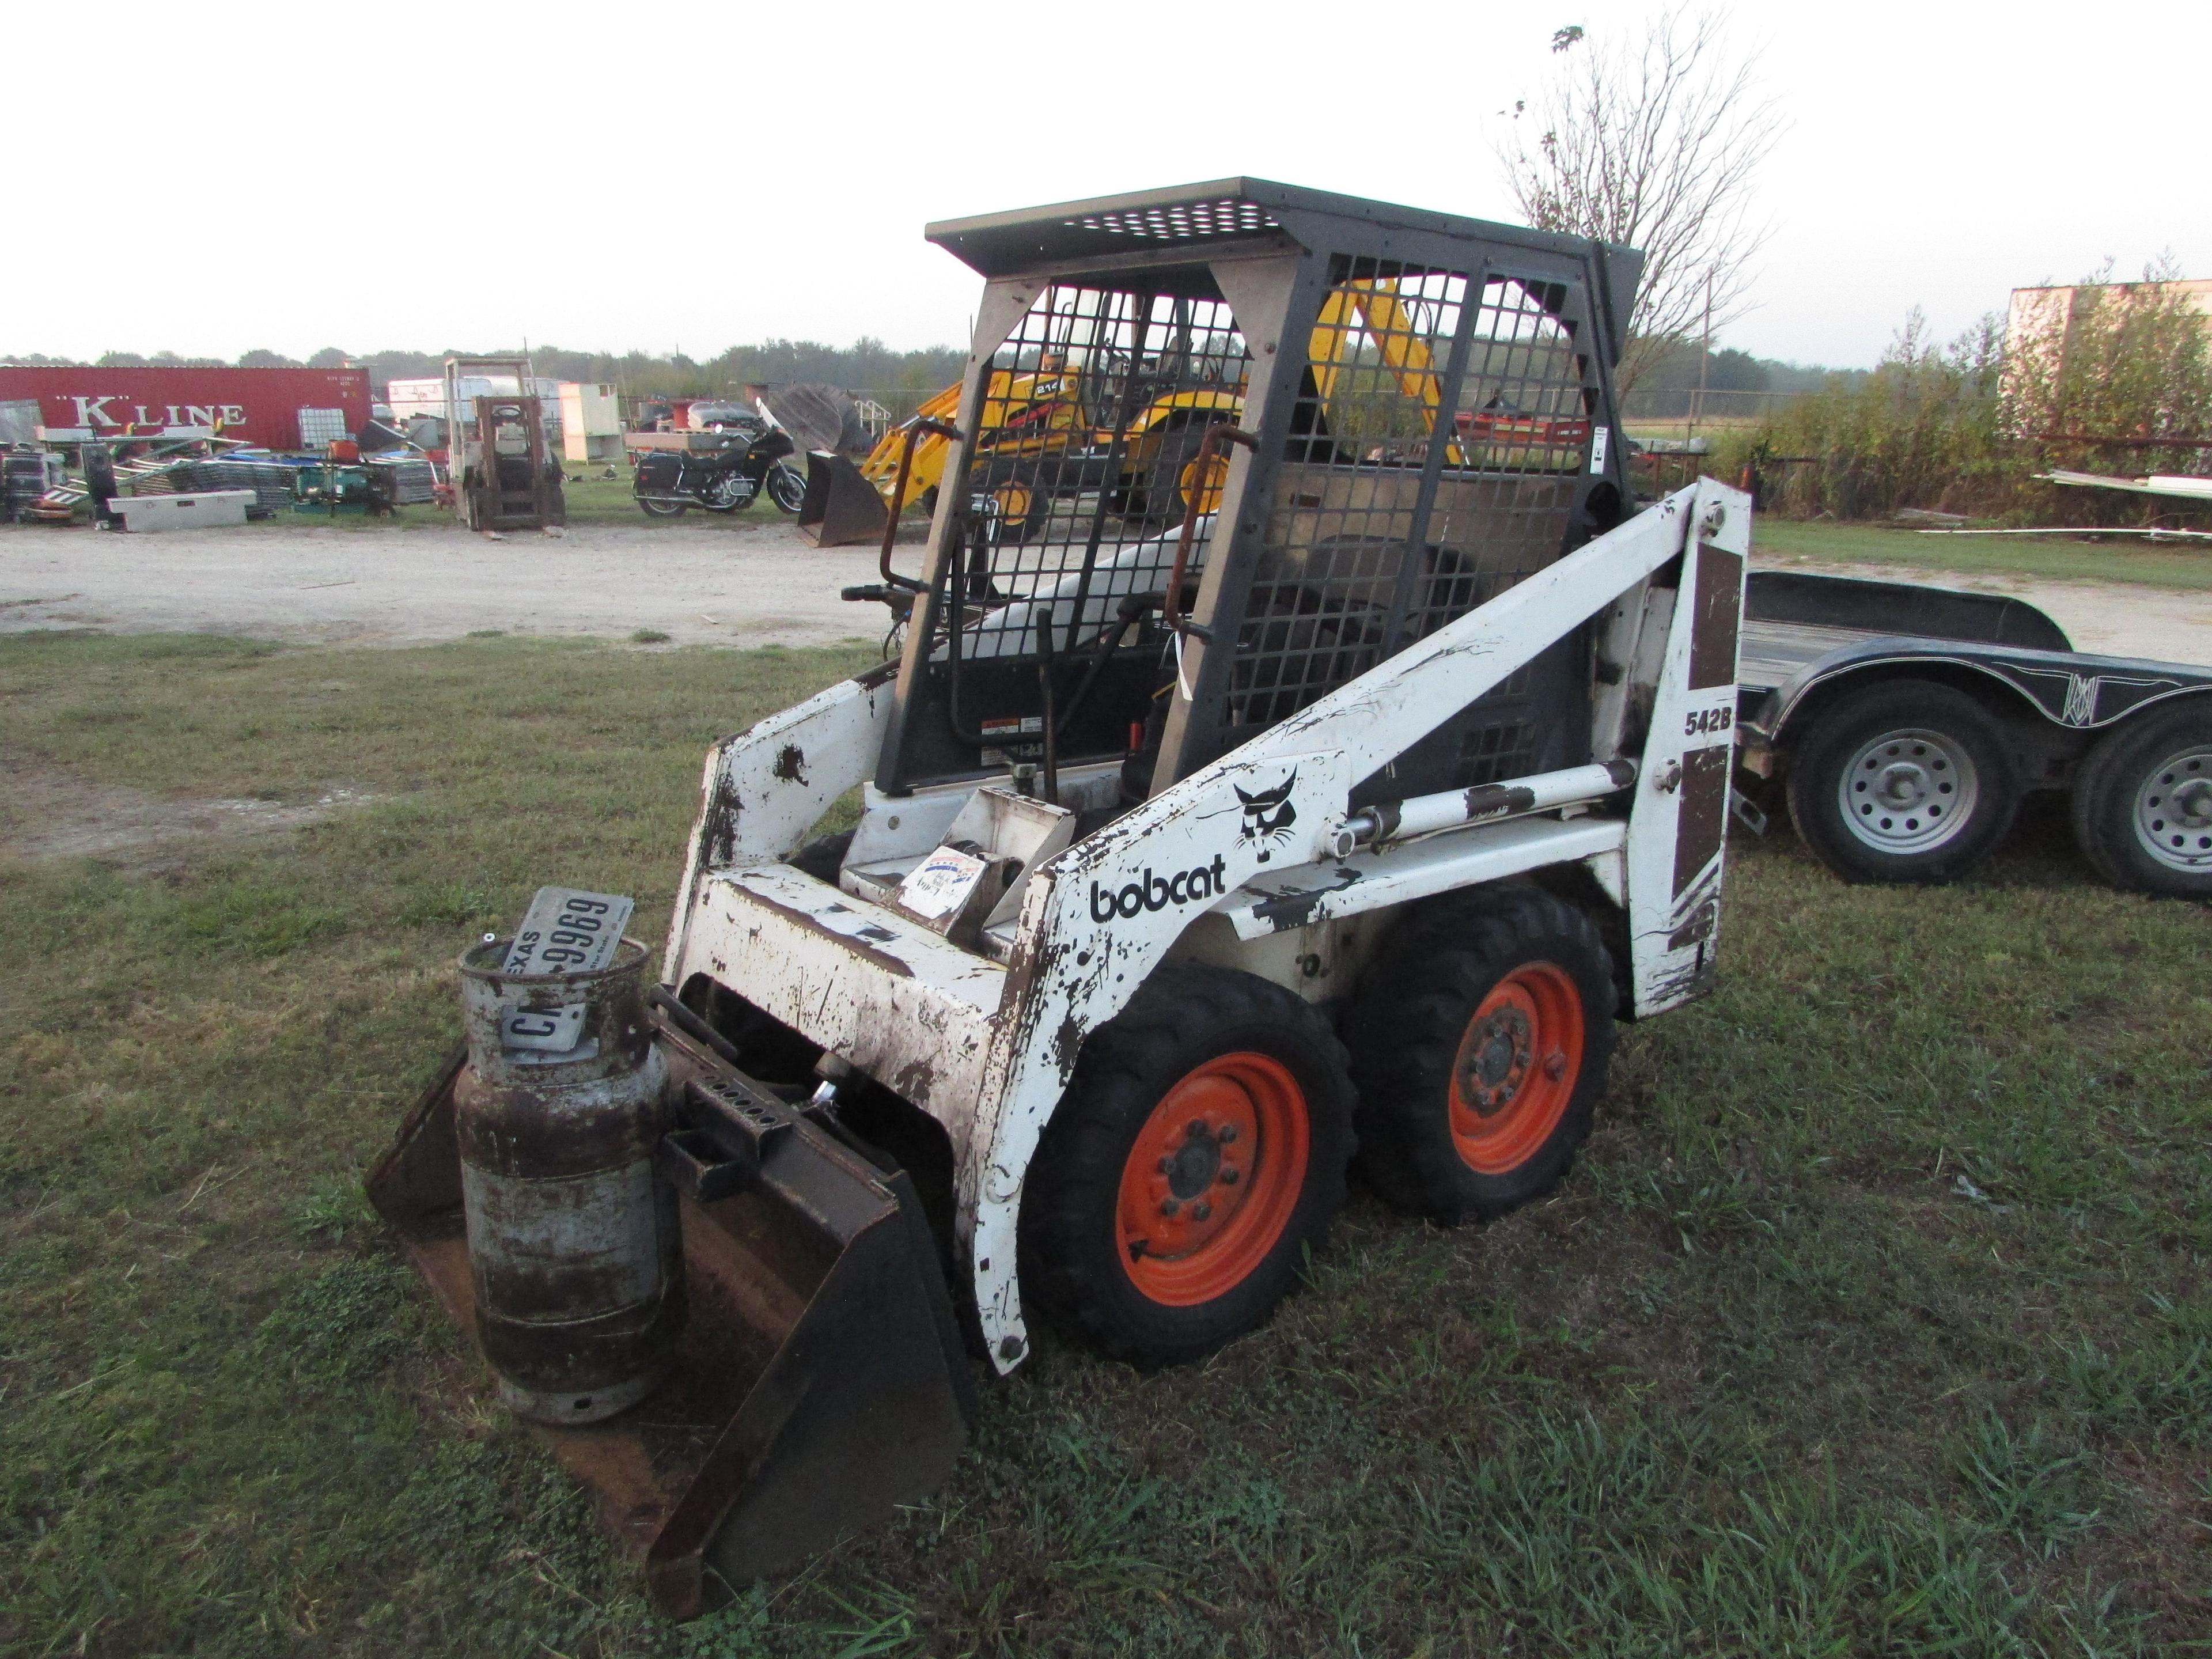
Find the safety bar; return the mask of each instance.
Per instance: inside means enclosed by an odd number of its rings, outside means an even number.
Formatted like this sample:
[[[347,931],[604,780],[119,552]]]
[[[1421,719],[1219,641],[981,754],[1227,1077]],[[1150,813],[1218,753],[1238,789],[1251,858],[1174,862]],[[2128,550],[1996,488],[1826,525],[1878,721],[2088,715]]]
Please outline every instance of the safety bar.
[[[951,442],[964,441],[964,435],[954,425],[915,415],[900,427],[902,446],[894,491],[889,506],[879,555],[879,569],[885,585],[919,592],[924,586],[915,580],[894,573],[890,563],[899,520],[904,507],[913,453],[917,439],[925,434],[939,436]]]
[[[1163,623],[1171,630],[1205,636],[1205,630],[1181,613],[1182,584],[1212,464],[1220,453],[1218,441],[1237,443],[1256,451],[1257,437],[1227,422],[1212,422],[1205,431],[1188,475],[1193,478],[1163,607]]]

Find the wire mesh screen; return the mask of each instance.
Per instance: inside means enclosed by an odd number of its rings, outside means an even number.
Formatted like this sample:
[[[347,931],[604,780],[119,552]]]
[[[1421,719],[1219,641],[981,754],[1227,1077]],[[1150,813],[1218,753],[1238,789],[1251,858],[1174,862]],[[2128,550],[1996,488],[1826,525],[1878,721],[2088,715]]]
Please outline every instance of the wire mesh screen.
[[[1560,285],[1538,295],[1510,280],[1345,258],[1316,318],[1285,460],[1273,493],[1248,610],[1237,635],[1227,715],[1231,726],[1254,730],[1276,722],[1547,565],[1559,555],[1589,441],[1589,421],[1571,324],[1559,315],[1577,298]],[[1483,701],[1494,706],[1458,728],[1459,769],[1469,783],[1509,775],[1526,760],[1536,733],[1522,674]]]
[[[1238,418],[1249,369],[1245,343],[1220,300],[1060,284],[1046,289],[995,352],[963,489],[969,515],[960,580],[965,601],[993,608],[969,629],[961,647],[979,658],[1036,651],[1038,612],[1049,607],[1057,651],[1071,651],[1111,621],[1121,597],[1158,590],[1166,582],[1199,443],[1208,423]]]
[[[1486,282],[1474,319],[1464,373],[1457,387],[1442,477],[1427,531],[1428,541],[1453,556],[1459,574],[1433,587],[1409,619],[1408,637],[1419,637],[1480,604],[1559,557],[1591,438],[1590,398],[1573,331],[1579,296],[1564,284],[1531,285],[1495,276]]]

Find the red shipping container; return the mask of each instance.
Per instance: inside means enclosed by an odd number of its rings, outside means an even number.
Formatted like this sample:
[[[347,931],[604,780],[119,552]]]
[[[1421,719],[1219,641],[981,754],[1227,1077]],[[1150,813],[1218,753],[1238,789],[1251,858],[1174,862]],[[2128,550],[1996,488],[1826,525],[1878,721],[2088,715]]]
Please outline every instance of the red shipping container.
[[[346,432],[359,434],[370,417],[370,385],[366,369],[184,368],[0,368],[0,403],[36,400],[41,423],[54,436],[109,439],[214,434],[273,449],[320,448],[302,442],[298,412],[304,408],[341,410]]]

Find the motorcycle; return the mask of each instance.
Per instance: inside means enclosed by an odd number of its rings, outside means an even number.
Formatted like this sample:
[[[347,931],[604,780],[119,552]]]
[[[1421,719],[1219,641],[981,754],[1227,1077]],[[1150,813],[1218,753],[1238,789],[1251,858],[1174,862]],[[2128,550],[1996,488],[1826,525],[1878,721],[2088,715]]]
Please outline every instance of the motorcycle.
[[[635,473],[633,495],[648,517],[674,519],[695,504],[710,512],[726,513],[744,509],[763,492],[785,514],[796,514],[805,497],[805,475],[784,459],[795,452],[788,434],[753,416],[735,414],[712,428],[725,439],[721,447],[703,451],[652,451],[641,460]]]

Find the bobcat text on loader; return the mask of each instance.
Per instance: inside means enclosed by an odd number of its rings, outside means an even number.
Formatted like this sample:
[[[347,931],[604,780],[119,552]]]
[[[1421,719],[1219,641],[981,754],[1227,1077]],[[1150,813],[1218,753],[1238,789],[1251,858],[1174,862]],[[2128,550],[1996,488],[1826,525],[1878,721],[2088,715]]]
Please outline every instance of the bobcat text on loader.
[[[1664,1012],[1713,983],[1749,501],[1709,481],[1635,511],[1613,381],[1641,258],[1629,249],[1246,179],[945,222],[927,233],[986,279],[923,568],[885,583],[910,618],[902,656],[714,746],[656,988],[643,990],[636,944],[594,975],[520,975],[489,945],[464,958],[471,1034],[371,1176],[371,1194],[457,1318],[476,1322],[507,1397],[601,1499],[606,1523],[641,1553],[655,1599],[679,1617],[927,1494],[953,1467],[974,1413],[974,1360],[1012,1371],[1047,1316],[1102,1352],[1148,1366],[1195,1359],[1264,1322],[1331,1222],[1352,1169],[1395,1206],[1445,1222],[1500,1215],[1550,1189],[1589,1133],[1619,1020]],[[1113,498],[1132,425],[1232,386],[1186,463],[1180,522],[1150,521]],[[982,486],[1028,417],[1022,387],[1091,411],[1084,444],[1026,453],[1042,510],[1012,534]]]

